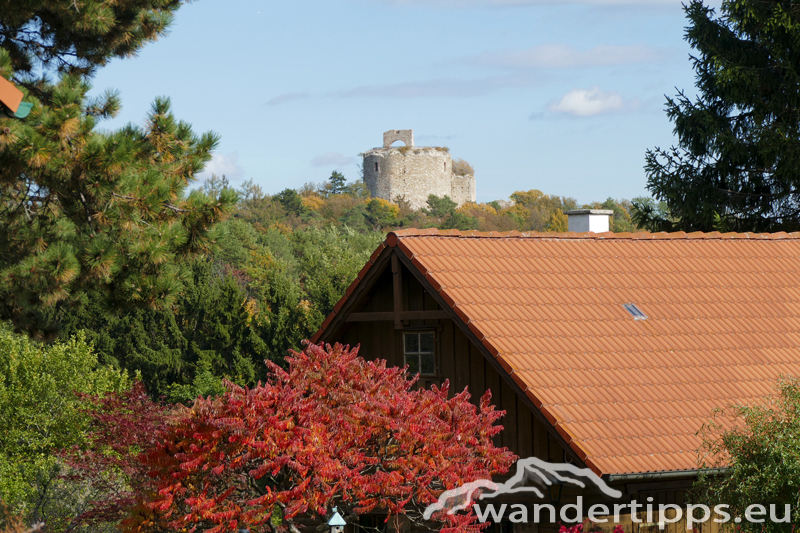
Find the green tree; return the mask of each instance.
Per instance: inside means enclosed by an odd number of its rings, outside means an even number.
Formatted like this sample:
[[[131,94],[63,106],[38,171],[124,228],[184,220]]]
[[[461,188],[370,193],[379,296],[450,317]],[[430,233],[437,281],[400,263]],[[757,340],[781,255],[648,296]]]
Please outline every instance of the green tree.
[[[633,198],[630,202],[631,203],[630,212],[632,222],[639,228],[644,229],[651,229],[657,231],[661,230],[660,224],[651,224],[650,221],[669,221],[668,228],[678,221],[670,213],[667,203],[663,201],[657,201],[652,197],[641,196]]]
[[[446,195],[442,199],[435,195],[429,195],[427,202],[428,208],[423,208],[422,212],[429,216],[439,220],[438,229],[457,229],[463,231],[478,229],[478,221],[476,217],[456,211],[457,204]]]
[[[333,171],[328,181],[330,185],[329,189],[329,193],[332,195],[342,194],[347,191],[346,180],[345,176],[341,173],[337,171]]]
[[[238,191],[241,202],[255,201],[263,199],[265,195],[261,187],[255,183],[253,179],[246,180],[248,181],[243,182],[241,187]]]
[[[387,227],[395,225],[399,214],[399,207],[395,204],[383,199],[377,198],[373,198],[366,203],[364,214],[366,219],[377,232]]]
[[[0,428],[0,499],[33,522],[47,519],[49,528],[54,528],[79,508],[84,498],[92,495],[59,479],[63,464],[57,456],[58,451],[82,443],[87,420],[82,411],[86,405],[75,393],[96,394],[127,389],[131,385],[124,374],[98,364],[96,356],[82,334],[48,346],[40,344],[26,337],[12,333],[10,327],[0,322]]]
[[[0,46],[7,51],[12,61],[12,68],[19,73],[29,74],[38,66],[74,74],[90,74],[113,58],[131,57],[146,43],[164,35],[172,20],[173,14],[184,0],[5,0],[0,5],[4,17],[0,28]]]
[[[307,210],[302,201],[302,198],[296,190],[287,188],[274,196],[280,204],[286,211],[288,213],[300,217],[306,214]]]
[[[556,209],[548,222],[547,227],[547,231],[554,232],[568,232],[568,216],[560,209]]]
[[[241,384],[252,384],[262,377],[265,359],[276,359],[284,354],[270,354],[268,342],[270,330],[257,300],[258,292],[246,289],[250,280],[244,271],[209,259],[196,259],[192,264],[182,290],[174,305],[164,309],[131,309],[125,312],[109,312],[103,305],[102,296],[92,297],[84,309],[77,311],[62,305],[53,320],[62,326],[62,338],[83,330],[95,346],[101,362],[139,372],[149,392],[156,397],[163,395],[177,401],[185,401],[188,391],[200,389],[185,388],[204,381],[203,373],[209,371],[218,379],[224,377]]]
[[[762,523],[751,523],[744,519],[736,527],[746,532],[765,533],[793,531],[800,525],[800,510],[796,506],[800,484],[800,379],[787,377],[781,379],[778,386],[778,395],[751,406],[737,405],[717,413],[720,418],[729,418],[724,423],[710,423],[703,429],[702,466],[707,469],[721,467],[725,469],[722,475],[701,475],[693,490],[693,500],[711,505],[728,504],[731,516],[745,517],[745,510],[752,505],[762,505],[768,509],[770,504],[775,504],[776,516],[780,518],[786,516],[790,523],[776,523],[769,519]],[[784,506],[790,507],[791,511],[786,515]]]
[[[741,231],[768,231],[800,229],[800,128],[800,45],[797,38],[800,21],[800,3],[788,0],[723,0],[720,16],[699,0],[694,0],[684,8],[689,20],[685,38],[697,52],[693,59],[698,95],[693,101],[682,92],[667,100],[666,113],[675,126],[678,144],[668,150],[658,148],[647,151],[645,168],[648,180],[648,188],[657,200],[666,202],[674,220],[662,218],[645,206],[638,206],[643,225],[652,230],[714,230],[722,223],[726,229]]]
[[[113,91],[95,99],[88,99],[88,76],[112,58],[133,55],[141,46],[163,34],[181,0],[80,0],[76,1],[26,0],[3,3],[3,21],[0,25],[0,75],[15,81],[35,108],[24,121],[0,117],[0,319],[10,319],[16,328],[45,335],[44,312],[59,302],[81,306],[89,293],[101,294],[112,308],[133,305],[151,309],[165,308],[173,302],[183,282],[182,259],[208,250],[212,225],[226,217],[236,198],[235,191],[222,192],[217,199],[196,192],[186,195],[188,186],[207,161],[218,140],[214,133],[198,135],[172,115],[168,98],[157,99],[143,127],[129,125],[117,131],[98,130],[99,121],[115,116],[121,104]],[[55,83],[34,74],[55,70],[63,74]]]
[[[510,197],[516,204],[505,213],[519,223],[519,229],[525,231],[547,231],[555,213],[559,210],[563,212],[577,207],[576,199],[545,194],[539,190],[534,189],[526,191],[516,191]]]
[[[422,209],[422,212],[429,216],[440,219],[444,219],[456,212],[457,203],[451,200],[449,196],[440,197],[430,194],[426,202],[428,207]]]
[[[301,282],[310,301],[323,318],[327,316],[352,282],[356,279],[357,273],[366,263],[370,256],[385,237],[382,232],[358,233],[349,228],[340,229],[334,227],[326,229],[311,228],[307,230],[295,232],[293,238],[296,255],[299,259],[298,264]]]
[[[224,174],[220,177],[212,173],[212,175],[203,182],[201,189],[204,194],[209,197],[216,200],[220,197],[223,191],[231,188],[230,183],[226,176]]]
[[[363,180],[357,180],[347,185],[344,194],[348,194],[354,198],[368,200],[370,196],[369,190]]]
[[[0,319],[11,319],[17,328],[37,333],[42,327],[42,310],[61,301],[80,304],[89,290],[103,291],[111,305],[136,305],[147,308],[164,308],[172,303],[181,286],[180,259],[208,250],[210,227],[227,216],[237,197],[234,190],[221,191],[219,199],[210,199],[196,190],[184,197],[187,185],[203,167],[218,139],[212,132],[197,137],[187,124],[174,119],[167,99],[157,99],[143,129],[130,125],[116,132],[95,131],[99,118],[113,116],[120,104],[113,94],[92,103],[86,100],[89,84],[74,77],[65,77],[56,86],[42,85],[39,102],[25,121],[0,118]]]

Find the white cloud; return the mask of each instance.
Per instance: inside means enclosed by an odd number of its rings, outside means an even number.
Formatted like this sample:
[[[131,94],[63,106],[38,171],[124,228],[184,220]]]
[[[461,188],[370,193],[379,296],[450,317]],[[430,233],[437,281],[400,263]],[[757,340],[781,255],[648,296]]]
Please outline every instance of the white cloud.
[[[310,94],[306,92],[294,92],[290,93],[285,93],[277,96],[271,99],[264,104],[270,106],[279,105],[287,102],[305,99],[309,98]]]
[[[310,163],[314,166],[323,167],[335,167],[351,165],[356,163],[356,159],[353,157],[349,157],[337,152],[328,152],[328,153],[318,156],[312,159]]]
[[[220,177],[224,175],[232,182],[241,179],[244,175],[244,169],[238,162],[238,152],[234,152],[224,155],[216,153],[212,153],[212,160],[206,166],[202,172],[197,175],[198,179],[202,181],[210,177],[214,174]]]
[[[540,68],[561,68],[622,65],[657,61],[667,54],[649,47],[640,45],[624,46],[605,45],[597,46],[588,50],[580,50],[572,46],[564,44],[546,44],[523,50],[510,50],[484,53],[469,59],[467,62],[481,66],[521,69]]]
[[[580,117],[584,117],[619,111],[625,107],[625,102],[623,98],[620,94],[613,91],[601,91],[596,85],[588,89],[573,89],[563,96],[559,102],[549,106],[551,111],[558,112]]]

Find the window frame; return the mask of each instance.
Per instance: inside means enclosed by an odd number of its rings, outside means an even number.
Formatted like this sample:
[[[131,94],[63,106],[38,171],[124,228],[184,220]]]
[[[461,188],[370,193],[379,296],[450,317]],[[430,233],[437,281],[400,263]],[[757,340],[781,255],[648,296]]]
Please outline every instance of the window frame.
[[[417,356],[417,366],[420,377],[437,377],[439,370],[438,366],[437,347],[438,336],[435,329],[426,328],[418,330],[406,330],[402,332],[402,345],[405,365],[410,366],[408,362],[410,356]],[[429,334],[433,336],[432,348],[432,352],[421,352],[421,340],[420,335]],[[433,373],[423,373],[421,356],[428,355],[432,356],[433,369]],[[410,352],[407,348],[407,336],[416,335],[418,340],[418,349],[414,352]]]

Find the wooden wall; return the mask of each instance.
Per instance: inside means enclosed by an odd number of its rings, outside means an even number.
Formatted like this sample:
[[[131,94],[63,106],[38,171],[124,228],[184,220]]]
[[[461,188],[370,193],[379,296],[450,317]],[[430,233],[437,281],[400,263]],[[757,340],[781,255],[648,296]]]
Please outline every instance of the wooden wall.
[[[420,385],[427,387],[433,384],[440,385],[449,378],[451,392],[459,392],[467,388],[473,396],[472,401],[477,405],[483,392],[491,390],[492,402],[497,408],[508,412],[501,422],[505,429],[497,437],[495,444],[509,448],[520,457],[536,456],[546,460],[562,462],[564,458],[563,449],[549,434],[545,427],[499,374],[492,365],[452,320],[417,320],[404,323],[404,329],[396,330],[393,321],[349,322],[333,337],[325,338],[326,343],[336,341],[353,346],[360,344],[360,355],[367,359],[385,359],[391,366],[404,366],[402,333],[423,329],[436,331],[437,374],[435,378],[421,378]],[[353,312],[387,312],[393,309],[392,269],[386,268],[363,303]],[[403,309],[410,311],[424,310],[432,311],[441,309],[434,299],[413,276],[403,267]]]

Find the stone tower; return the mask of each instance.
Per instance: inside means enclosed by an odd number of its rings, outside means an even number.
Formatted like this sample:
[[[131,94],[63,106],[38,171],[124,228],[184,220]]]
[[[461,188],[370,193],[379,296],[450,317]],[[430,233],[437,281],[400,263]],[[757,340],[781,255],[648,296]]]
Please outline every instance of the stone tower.
[[[434,147],[414,147],[413,130],[389,130],[383,134],[383,147],[373,149],[363,153],[363,161],[364,181],[372,196],[392,201],[402,198],[409,202],[412,208],[419,209],[426,206],[427,198],[431,194],[441,197],[448,196],[459,205],[476,199],[475,180],[473,174],[461,175],[454,174],[451,154],[446,148]],[[406,146],[392,147],[392,143],[399,140]]]

